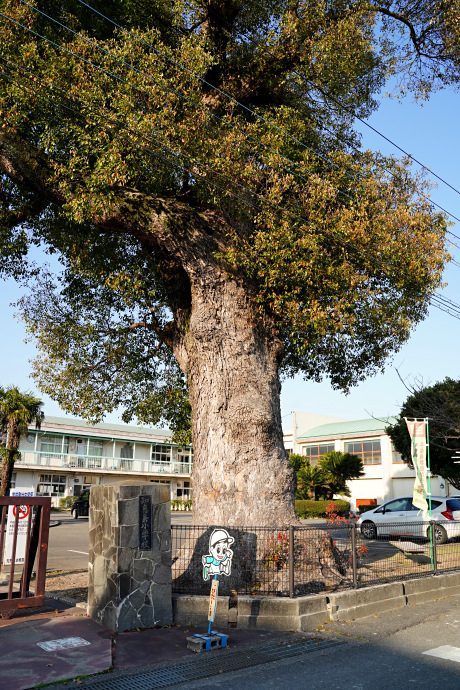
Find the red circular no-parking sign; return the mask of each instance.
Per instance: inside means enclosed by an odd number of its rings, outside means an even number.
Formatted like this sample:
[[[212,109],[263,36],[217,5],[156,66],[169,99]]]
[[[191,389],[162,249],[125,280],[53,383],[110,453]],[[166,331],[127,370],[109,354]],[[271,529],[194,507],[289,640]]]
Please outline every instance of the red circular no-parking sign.
[[[16,513],[18,509],[19,515],[19,520],[24,519],[28,516],[30,508],[30,507],[26,505],[21,505],[17,506],[13,506],[13,515],[16,516]]]

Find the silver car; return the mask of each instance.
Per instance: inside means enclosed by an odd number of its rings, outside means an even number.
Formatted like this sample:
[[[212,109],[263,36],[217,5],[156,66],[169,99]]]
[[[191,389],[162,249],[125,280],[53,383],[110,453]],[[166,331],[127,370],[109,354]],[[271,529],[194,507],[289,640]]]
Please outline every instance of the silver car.
[[[424,516],[422,511],[413,505],[411,497],[401,497],[387,502],[372,510],[367,511],[360,516],[357,523],[364,538],[371,539],[385,535],[394,536],[408,535],[418,537],[429,537],[429,518]],[[435,496],[431,496],[431,519],[435,522],[434,529],[436,544],[443,544],[449,539],[460,536],[460,499]]]

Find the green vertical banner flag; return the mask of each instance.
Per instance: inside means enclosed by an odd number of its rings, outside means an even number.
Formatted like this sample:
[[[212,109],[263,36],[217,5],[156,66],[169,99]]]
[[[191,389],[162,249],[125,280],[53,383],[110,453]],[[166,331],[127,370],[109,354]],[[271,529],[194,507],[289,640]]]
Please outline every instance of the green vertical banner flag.
[[[416,474],[413,493],[413,505],[423,510],[425,517],[428,513],[428,501],[427,503],[428,487],[427,456],[426,427],[427,420],[411,420],[405,419],[411,439],[411,446],[412,462],[414,466]]]

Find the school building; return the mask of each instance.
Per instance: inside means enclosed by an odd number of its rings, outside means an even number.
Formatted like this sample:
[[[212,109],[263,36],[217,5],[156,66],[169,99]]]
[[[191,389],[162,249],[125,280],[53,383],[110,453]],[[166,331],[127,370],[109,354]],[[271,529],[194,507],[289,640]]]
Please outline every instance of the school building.
[[[128,425],[103,423],[92,426],[82,420],[76,419],[46,416],[39,431],[32,424],[27,435],[22,436],[20,444],[21,459],[16,461],[12,488],[33,488],[36,496],[52,496],[52,505],[59,505],[59,499],[68,496],[77,497],[83,489],[96,485],[127,479],[158,482],[169,485],[171,499],[191,499],[191,486],[190,477],[193,459],[192,448],[179,446],[171,442],[171,431]]]
[[[351,503],[354,510],[362,504],[380,503],[402,496],[412,495],[416,471],[402,461],[400,454],[395,451],[389,437],[385,432],[385,428],[396,421],[394,417],[369,418],[360,420],[347,420],[332,418],[318,423],[317,415],[299,412],[292,412],[292,429],[285,432],[286,446],[292,452],[305,456],[315,466],[324,454],[333,450],[352,453],[362,458],[364,467],[364,478],[348,482],[351,492]],[[440,476],[431,474],[431,490],[433,495],[448,496],[459,492]]]
[[[83,489],[124,479],[158,482],[169,485],[171,499],[190,499],[192,495],[191,473],[193,461],[192,446],[182,447],[171,442],[171,431],[138,426],[104,423],[92,426],[79,419],[46,416],[39,431],[32,424],[28,434],[22,437],[20,445],[21,459],[16,461],[12,488],[32,488],[37,496],[51,496],[53,505],[59,505],[59,499],[68,496],[77,497]],[[390,438],[385,434],[385,427],[394,421],[393,417],[372,418],[353,420],[296,411],[292,413],[292,428],[284,432],[285,447],[289,453],[297,453],[309,459],[312,465],[317,464],[321,456],[332,450],[354,453],[363,459],[365,476],[361,479],[349,482],[352,508],[356,508],[361,504],[380,503],[401,496],[412,495],[415,471],[402,462],[401,456],[393,449]],[[432,495],[451,495],[459,492],[440,476],[431,476]]]

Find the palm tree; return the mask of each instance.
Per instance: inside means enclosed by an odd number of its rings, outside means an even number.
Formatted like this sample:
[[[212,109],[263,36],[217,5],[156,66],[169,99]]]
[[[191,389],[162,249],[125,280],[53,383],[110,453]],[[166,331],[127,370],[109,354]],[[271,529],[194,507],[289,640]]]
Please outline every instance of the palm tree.
[[[0,427],[5,439],[4,446],[0,448],[0,453],[2,457],[0,496],[6,496],[9,491],[15,461],[19,455],[18,449],[21,435],[28,432],[28,425],[34,422],[39,429],[45,413],[40,409],[44,402],[29,393],[21,393],[15,386],[10,386],[6,389],[0,388]]]
[[[358,456],[353,454],[336,451],[332,451],[327,453],[320,459],[319,466],[323,473],[324,477],[324,483],[328,489],[328,498],[332,500],[335,494],[346,496],[350,496],[351,492],[346,483],[348,481],[358,479],[364,475],[362,459]]]
[[[322,470],[317,466],[312,466],[307,461],[297,474],[297,485],[296,498],[298,499],[313,498],[318,501],[319,494],[324,490],[325,477]]]

